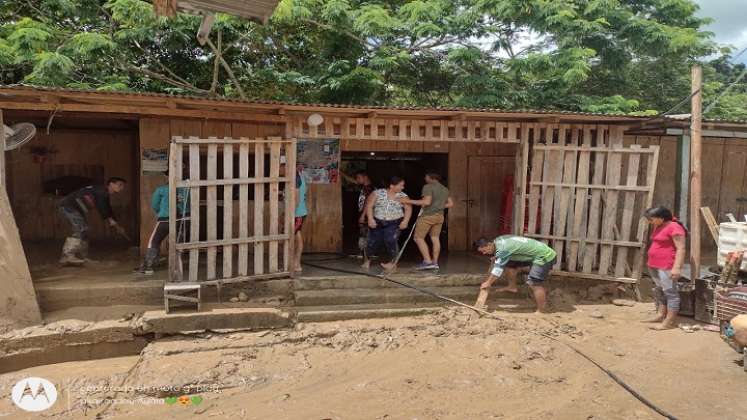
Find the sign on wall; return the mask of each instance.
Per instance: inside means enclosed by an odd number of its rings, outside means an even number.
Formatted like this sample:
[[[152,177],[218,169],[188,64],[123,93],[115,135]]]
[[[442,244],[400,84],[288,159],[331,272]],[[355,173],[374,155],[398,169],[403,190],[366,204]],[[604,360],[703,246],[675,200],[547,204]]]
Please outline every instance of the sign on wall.
[[[297,164],[302,167],[302,174],[308,183],[323,184],[330,184],[338,182],[339,175],[340,153],[340,146],[339,139],[299,139],[297,142]]]
[[[144,175],[161,175],[168,170],[168,154],[167,149],[144,149],[142,153],[141,170]]]

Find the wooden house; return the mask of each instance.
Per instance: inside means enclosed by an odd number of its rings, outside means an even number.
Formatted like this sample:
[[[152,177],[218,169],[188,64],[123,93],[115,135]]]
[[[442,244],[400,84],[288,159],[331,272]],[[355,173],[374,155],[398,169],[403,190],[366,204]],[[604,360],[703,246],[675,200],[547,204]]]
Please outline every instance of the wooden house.
[[[687,131],[679,121],[642,117],[555,111],[327,105],[220,99],[136,92],[101,92],[20,86],[0,86],[0,108],[6,123],[32,121],[39,131],[35,139],[22,149],[6,153],[7,190],[21,237],[26,242],[61,240],[68,234],[56,210],[55,180],[66,177],[79,177],[101,182],[112,175],[130,179],[129,193],[113,199],[114,211],[143,248],[155,218],[148,202],[155,188],[169,180],[152,167],[153,157],[166,152],[174,137],[206,139],[284,139],[299,142],[329,142],[339,149],[337,169],[367,169],[377,183],[394,174],[405,178],[409,194],[418,196],[425,170],[441,172],[456,204],[448,213],[444,238],[448,252],[468,251],[473,240],[509,232],[520,233],[550,242],[561,254],[557,272],[582,277],[616,280],[639,277],[645,226],[639,224],[641,211],[652,204],[687,209],[679,196],[687,176]],[[705,122],[704,163],[704,205],[711,207],[719,219],[726,213],[747,213],[746,123]],[[352,190],[338,176],[328,182],[310,184],[308,222],[303,229],[308,252],[341,252],[351,247],[356,206]],[[238,206],[233,212],[211,211],[209,219],[231,214],[236,223],[254,224],[251,214],[240,220]],[[91,226],[94,240],[109,235],[99,221]],[[320,125],[309,125],[308,117],[314,113],[322,117]],[[227,207],[219,199],[218,208]],[[203,150],[200,159],[208,159]]]

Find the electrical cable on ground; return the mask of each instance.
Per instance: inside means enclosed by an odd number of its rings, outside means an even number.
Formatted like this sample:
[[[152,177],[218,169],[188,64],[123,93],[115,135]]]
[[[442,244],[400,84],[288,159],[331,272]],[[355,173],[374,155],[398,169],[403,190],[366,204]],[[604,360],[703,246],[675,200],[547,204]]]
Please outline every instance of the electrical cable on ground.
[[[485,310],[456,300],[431,291],[427,289],[416,286],[397,280],[389,278],[390,273],[384,273],[381,275],[375,275],[370,273],[358,271],[334,268],[302,261],[302,264],[319,269],[354,275],[360,275],[388,281],[404,287],[409,288],[434,297],[441,300],[465,307],[481,314],[497,320],[503,320],[495,314]],[[562,344],[569,348],[598,368],[619,385],[639,401],[665,418],[669,420],[678,420],[676,417],[668,413],[643,396],[633,388],[612,372],[572,345],[549,334],[535,331],[532,332],[538,335]],[[394,261],[395,267],[412,236],[413,228],[407,238]],[[415,221],[415,225],[422,214],[422,209]]]

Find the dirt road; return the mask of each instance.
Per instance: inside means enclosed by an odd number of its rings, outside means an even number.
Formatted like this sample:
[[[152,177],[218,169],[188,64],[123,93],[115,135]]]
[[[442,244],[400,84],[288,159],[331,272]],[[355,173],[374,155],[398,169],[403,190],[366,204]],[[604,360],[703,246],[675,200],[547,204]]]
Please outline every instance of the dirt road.
[[[149,345],[140,357],[69,363],[39,367],[0,376],[0,418],[25,420],[31,416],[17,409],[10,400],[10,389],[17,380],[29,376],[44,377],[55,383],[60,393],[57,403],[43,415],[48,418],[96,418],[157,419],[197,418],[220,419],[652,419],[662,418],[619,387],[594,366],[558,342],[536,335],[535,331],[547,332],[582,349],[678,419],[747,419],[747,375],[737,363],[739,355],[722,343],[716,333],[701,331],[686,334],[682,329],[654,333],[638,322],[652,310],[652,304],[638,304],[630,308],[607,305],[578,305],[574,311],[540,316],[523,312],[501,312],[502,321],[478,318],[468,310],[446,309],[436,315],[414,318],[299,325],[295,330],[204,335],[160,340]],[[102,404],[97,400],[116,399],[118,404]],[[176,398],[183,394],[192,397],[183,404]]]

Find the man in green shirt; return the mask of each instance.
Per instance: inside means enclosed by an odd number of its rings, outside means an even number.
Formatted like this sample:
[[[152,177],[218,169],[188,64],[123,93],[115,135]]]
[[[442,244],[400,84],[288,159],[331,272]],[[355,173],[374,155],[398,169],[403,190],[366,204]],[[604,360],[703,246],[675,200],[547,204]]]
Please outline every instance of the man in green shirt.
[[[505,273],[508,278],[508,286],[498,289],[502,291],[517,292],[517,277],[518,269],[525,267],[530,267],[526,283],[532,290],[537,307],[537,312],[544,312],[546,304],[546,292],[543,283],[556,261],[556,252],[551,248],[542,242],[521,236],[503,235],[491,241],[480,239],[475,243],[475,247],[482,255],[492,255],[490,274],[486,281],[481,284],[480,293],[475,306],[484,307],[488,297],[488,292],[493,283]]]
[[[418,200],[413,200],[405,197],[398,200],[403,204],[422,206],[422,213],[418,218],[414,231],[413,238],[423,258],[423,262],[416,267],[417,270],[439,269],[438,261],[440,252],[440,235],[444,221],[444,210],[453,207],[453,201],[449,195],[449,189],[442,185],[440,175],[434,172],[428,172],[425,176],[425,185],[422,190],[422,198]],[[433,249],[431,253],[425,240],[426,235],[430,236]]]

